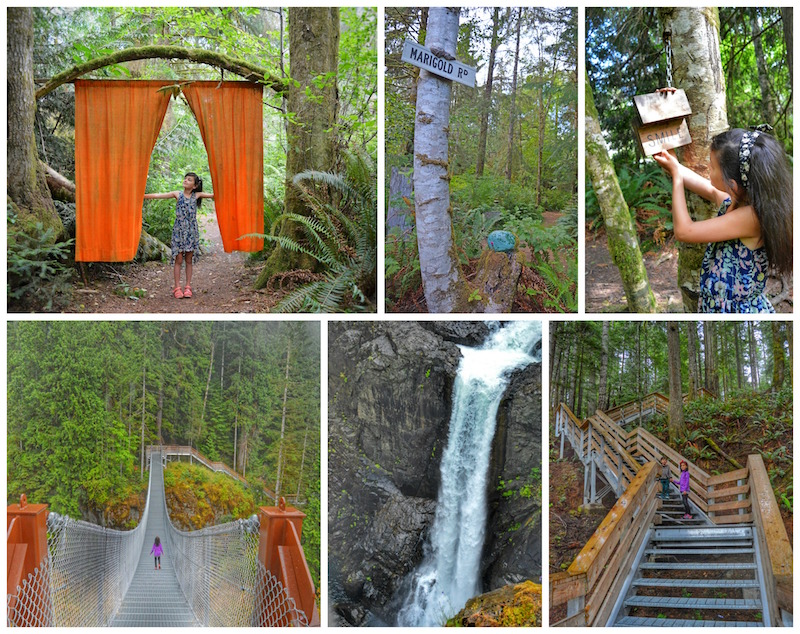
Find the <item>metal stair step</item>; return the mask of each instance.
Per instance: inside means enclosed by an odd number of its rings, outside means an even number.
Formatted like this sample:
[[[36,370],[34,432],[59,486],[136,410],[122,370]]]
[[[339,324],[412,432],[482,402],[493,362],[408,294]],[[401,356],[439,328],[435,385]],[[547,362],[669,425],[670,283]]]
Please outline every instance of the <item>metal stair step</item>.
[[[703,588],[708,587],[733,589],[746,588],[758,588],[759,586],[757,579],[744,579],[740,580],[734,579],[673,579],[651,578],[639,578],[631,582],[633,586],[661,587],[666,588],[676,587],[681,588]]]
[[[625,606],[630,607],[649,607],[671,609],[702,609],[717,610],[721,609],[730,610],[760,610],[762,606],[760,599],[727,599],[672,597],[648,596],[634,596],[625,600]]]
[[[653,538],[652,542],[656,542],[670,548],[695,548],[699,545],[701,545],[706,548],[735,547],[751,547],[753,543],[751,539],[742,540],[720,541],[715,541],[703,542],[699,544],[695,541],[688,541],[666,540]]]
[[[678,540],[691,539],[696,541],[729,539],[727,540],[752,539],[752,529],[748,526],[744,526],[731,528],[712,526],[707,527],[699,527],[682,529],[672,527],[658,528],[654,530],[653,539],[665,541],[668,540]]]
[[[686,554],[707,555],[748,554],[754,553],[754,549],[751,547],[749,548],[722,548],[710,550],[705,549],[689,548],[682,549],[680,548],[663,548],[649,549],[645,551],[645,555],[663,555]]]
[[[639,567],[640,569],[663,570],[738,570],[755,569],[757,564],[748,562],[721,563],[707,562],[681,563],[668,563],[642,562]]]
[[[648,617],[638,617],[626,616],[617,621],[613,626],[628,627],[763,627],[762,622],[729,621],[678,619],[672,619]]]

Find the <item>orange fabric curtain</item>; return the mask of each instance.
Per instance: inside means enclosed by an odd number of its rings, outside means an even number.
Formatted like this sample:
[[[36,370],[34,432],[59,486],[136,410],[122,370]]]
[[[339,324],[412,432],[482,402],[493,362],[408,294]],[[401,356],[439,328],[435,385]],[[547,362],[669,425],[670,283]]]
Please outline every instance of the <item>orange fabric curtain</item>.
[[[219,227],[225,251],[239,250],[249,252],[263,249],[263,239],[241,237],[251,233],[263,233],[263,119],[262,86],[248,82],[209,82],[191,82],[183,87],[183,92],[197,120],[207,151]]]
[[[171,95],[168,91],[158,92],[159,88],[175,82],[156,81],[76,80],[75,85],[76,238],[76,261],[130,261],[135,257],[142,230],[142,208],[150,157],[161,127]]]

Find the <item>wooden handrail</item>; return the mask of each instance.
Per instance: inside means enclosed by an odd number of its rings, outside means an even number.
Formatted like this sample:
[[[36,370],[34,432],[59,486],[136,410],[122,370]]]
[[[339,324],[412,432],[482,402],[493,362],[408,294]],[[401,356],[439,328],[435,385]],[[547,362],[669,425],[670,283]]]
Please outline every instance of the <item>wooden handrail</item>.
[[[658,507],[656,480],[658,470],[656,464],[651,462],[642,467],[565,573],[560,573],[550,576],[550,606],[568,604],[567,618],[553,625],[558,626],[583,626],[604,625],[613,608],[614,601],[627,575],[620,572],[627,572],[646,535]]]
[[[767,593],[767,600],[774,625],[781,622],[780,610],[793,613],[793,551],[762,457],[756,454],[748,456],[749,485],[754,497],[758,503],[753,505],[752,514],[762,556],[762,567]]]

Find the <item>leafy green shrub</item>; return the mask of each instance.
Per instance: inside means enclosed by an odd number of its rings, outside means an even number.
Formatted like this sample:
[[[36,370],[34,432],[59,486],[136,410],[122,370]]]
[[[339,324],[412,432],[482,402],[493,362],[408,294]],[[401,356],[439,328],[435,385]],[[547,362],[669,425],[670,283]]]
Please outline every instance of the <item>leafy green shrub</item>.
[[[265,241],[275,243],[286,249],[306,254],[325,266],[326,271],[316,279],[287,294],[275,309],[280,312],[339,312],[347,310],[363,310],[370,307],[376,286],[377,262],[377,200],[375,163],[365,152],[345,152],[346,172],[342,175],[325,172],[307,171],[296,175],[292,182],[311,211],[309,217],[293,213],[283,213],[273,226],[273,234],[263,236]],[[282,222],[288,220],[298,223],[308,239],[302,243],[279,234]]]
[[[71,281],[75,272],[68,262],[71,255],[74,240],[53,243],[54,233],[52,228],[44,229],[42,223],[37,223],[33,229],[34,237],[19,230],[16,225],[17,215],[12,206],[7,205],[7,296],[10,303],[18,303],[21,308],[40,308],[48,312],[68,301],[72,290]]]
[[[483,248],[482,244],[490,232],[499,225],[502,219],[500,214],[488,205],[484,204],[472,209],[457,212],[453,214],[453,222],[456,247],[461,260],[464,264],[468,261],[479,257]]]
[[[639,230],[646,238],[657,244],[663,243],[666,231],[672,231],[671,200],[672,187],[671,181],[656,164],[644,163],[632,169],[624,167],[619,170],[617,175],[620,188],[633,218],[639,225]],[[604,223],[595,193],[587,177],[586,198],[586,222],[590,227],[599,228]]]
[[[411,290],[420,287],[422,283],[417,245],[416,228],[413,228],[409,234],[404,234],[400,228],[395,227],[390,230],[385,240],[385,274],[387,303],[400,299]]]

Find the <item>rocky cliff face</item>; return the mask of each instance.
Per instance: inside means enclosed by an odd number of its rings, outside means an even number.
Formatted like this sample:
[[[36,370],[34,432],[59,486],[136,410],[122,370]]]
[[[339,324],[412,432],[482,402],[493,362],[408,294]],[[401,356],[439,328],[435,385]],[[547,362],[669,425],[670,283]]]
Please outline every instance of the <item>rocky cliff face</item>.
[[[389,604],[403,578],[418,565],[435,512],[439,481],[439,460],[447,440],[452,388],[461,354],[456,344],[479,345],[490,331],[484,322],[330,322],[329,333],[329,552],[336,579],[331,580],[349,597],[333,606],[341,617],[353,625],[362,625],[366,608],[388,622],[393,618]],[[487,545],[484,555],[484,580],[493,588],[514,581],[540,576],[540,496],[538,486],[529,498],[525,486],[537,475],[541,460],[541,401],[540,370],[538,364],[515,375],[502,404],[491,467],[493,483],[502,480],[518,493],[504,496],[506,489],[492,494]],[[534,553],[521,552],[535,546]]]

